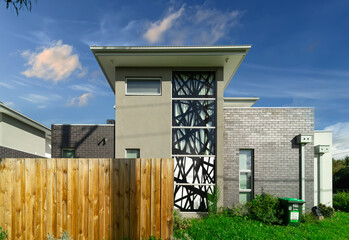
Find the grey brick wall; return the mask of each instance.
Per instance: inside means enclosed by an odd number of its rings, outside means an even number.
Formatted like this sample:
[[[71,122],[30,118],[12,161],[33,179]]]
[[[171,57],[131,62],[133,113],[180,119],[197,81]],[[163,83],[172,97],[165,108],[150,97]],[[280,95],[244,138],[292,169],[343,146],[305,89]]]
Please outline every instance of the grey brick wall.
[[[0,146],[0,158],[44,158],[46,157],[36,155],[21,151],[9,148],[2,146]]]
[[[62,148],[75,148],[75,158],[114,158],[114,152],[115,148],[114,141],[114,124],[103,125],[52,125],[51,132],[52,130],[52,151],[51,149],[52,158],[58,158],[62,157]],[[109,139],[105,142],[103,141],[104,137],[105,138]]]
[[[224,108],[224,205],[228,207],[239,201],[239,149],[254,149],[254,194],[260,194],[264,191],[282,197],[289,197],[300,198],[300,148],[295,141],[295,137],[300,134],[308,134],[313,135],[314,129],[314,112],[313,108]],[[306,177],[306,195],[307,207],[313,207],[314,172],[313,168],[314,156],[313,143],[309,143],[305,147]]]

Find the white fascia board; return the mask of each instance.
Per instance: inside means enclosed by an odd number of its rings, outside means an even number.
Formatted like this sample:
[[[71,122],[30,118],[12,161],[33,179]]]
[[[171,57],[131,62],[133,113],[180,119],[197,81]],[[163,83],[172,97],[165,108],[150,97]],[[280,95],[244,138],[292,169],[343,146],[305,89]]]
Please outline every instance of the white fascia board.
[[[243,100],[252,101],[256,101],[260,99],[259,97],[224,97],[224,99],[223,97],[224,101],[239,101]]]
[[[167,52],[169,51],[178,52],[182,51],[187,52],[191,52],[195,51],[199,52],[208,51],[231,51],[242,50],[244,51],[251,48],[251,45],[223,45],[219,46],[89,46],[93,53],[94,52],[102,51],[105,52],[138,52],[142,51],[154,53],[155,52]]]

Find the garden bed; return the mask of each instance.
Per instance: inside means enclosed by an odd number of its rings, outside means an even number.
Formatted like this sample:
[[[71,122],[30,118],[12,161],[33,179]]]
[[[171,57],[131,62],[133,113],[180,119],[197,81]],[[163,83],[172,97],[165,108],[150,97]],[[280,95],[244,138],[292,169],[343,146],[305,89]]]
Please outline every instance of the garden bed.
[[[329,218],[321,221],[309,220],[298,227],[285,226],[281,225],[271,225],[263,223],[259,221],[253,220],[246,217],[240,217],[232,216],[227,213],[212,215],[203,218],[190,220],[190,226],[185,229],[175,229],[174,233],[174,237],[181,239],[298,239],[349,239],[349,213],[343,212],[336,212],[333,218]]]

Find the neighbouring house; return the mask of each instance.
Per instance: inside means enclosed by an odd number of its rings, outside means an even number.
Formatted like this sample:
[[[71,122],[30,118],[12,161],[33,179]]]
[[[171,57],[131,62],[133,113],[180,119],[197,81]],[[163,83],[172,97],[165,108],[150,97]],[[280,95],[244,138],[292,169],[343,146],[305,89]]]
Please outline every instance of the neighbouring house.
[[[53,124],[51,128],[52,130],[52,157],[55,158],[115,158],[114,129],[114,121],[108,120],[106,124]]]
[[[262,108],[252,107],[259,98],[224,98],[224,91],[251,47],[247,45],[243,46],[129,47],[90,47],[115,95],[115,127],[110,128],[114,133],[114,142],[106,133],[94,138],[88,148],[97,150],[103,138],[109,139],[105,145],[114,144],[114,158],[168,158],[172,157],[175,161],[175,175],[174,206],[182,211],[194,212],[207,210],[207,195],[212,193],[216,185],[220,190],[219,205],[228,207],[236,203],[250,201],[256,194],[260,194],[264,191],[283,197],[300,198],[306,200],[306,207],[310,208],[320,202],[332,205],[331,162],[332,154],[331,149],[332,133],[314,131],[314,108]],[[67,148],[67,156],[84,157],[80,148],[82,141],[89,141],[92,134],[88,134],[93,126],[85,127],[69,125],[53,125],[53,153],[64,154],[62,149]],[[72,137],[75,128],[80,129],[76,137]],[[70,139],[67,144],[64,139]]]
[[[0,102],[0,158],[32,158],[43,157],[47,158],[51,157],[51,129],[14,110],[11,108]]]

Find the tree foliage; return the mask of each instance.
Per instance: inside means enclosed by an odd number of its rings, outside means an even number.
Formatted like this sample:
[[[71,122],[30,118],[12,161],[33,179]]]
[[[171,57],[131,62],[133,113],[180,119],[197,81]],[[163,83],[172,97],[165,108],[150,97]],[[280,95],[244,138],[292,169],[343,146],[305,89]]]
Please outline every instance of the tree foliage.
[[[32,0],[2,0],[6,3],[6,7],[7,9],[11,8],[15,10],[18,16],[20,8],[21,9],[24,8],[27,10],[31,11],[32,5]]]
[[[332,166],[333,170],[332,172],[333,176],[339,171],[344,168],[347,167],[349,167],[349,156],[347,156],[343,159],[339,160],[332,159]]]
[[[346,156],[344,159],[340,160],[334,160],[334,158],[332,162],[333,174],[333,188],[336,192],[337,189],[349,189],[349,156]]]
[[[334,189],[349,189],[349,167],[346,167],[340,170],[334,175],[333,180],[333,185]]]

